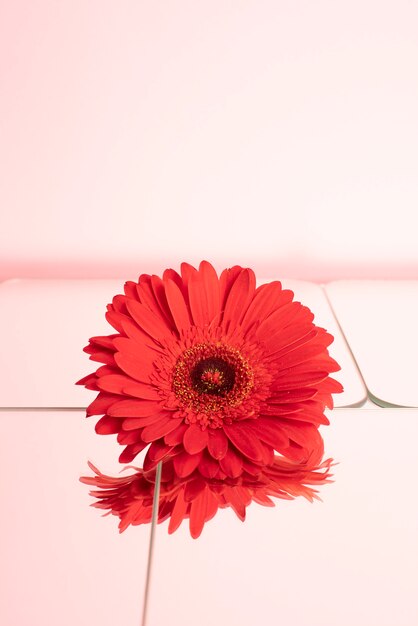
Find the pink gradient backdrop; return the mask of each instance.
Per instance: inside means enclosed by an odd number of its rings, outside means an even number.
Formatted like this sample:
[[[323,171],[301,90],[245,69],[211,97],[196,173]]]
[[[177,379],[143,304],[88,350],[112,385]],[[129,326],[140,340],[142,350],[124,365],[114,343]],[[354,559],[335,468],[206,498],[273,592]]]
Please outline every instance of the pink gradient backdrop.
[[[195,263],[204,256],[220,263],[252,264],[258,273],[321,280],[343,277],[418,277],[417,217],[418,167],[418,4],[410,1],[355,0],[345,3],[332,1],[244,1],[207,2],[178,0],[174,2],[3,0],[0,4],[1,139],[0,154],[1,183],[0,278],[15,276],[131,276],[150,269],[156,272],[185,258]]]

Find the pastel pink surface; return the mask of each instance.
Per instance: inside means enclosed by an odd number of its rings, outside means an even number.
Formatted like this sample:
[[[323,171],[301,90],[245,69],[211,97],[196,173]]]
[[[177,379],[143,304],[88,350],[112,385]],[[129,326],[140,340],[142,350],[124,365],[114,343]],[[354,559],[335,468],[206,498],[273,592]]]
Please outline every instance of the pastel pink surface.
[[[247,521],[242,524],[229,509],[219,512],[196,541],[191,539],[185,526],[169,537],[166,522],[158,527],[148,626],[170,623],[174,626],[210,625],[249,626],[258,623],[282,623],[288,626],[351,626],[355,623],[385,626],[415,626],[418,619],[418,602],[415,592],[418,560],[416,478],[418,463],[414,448],[418,430],[418,409],[337,409],[330,416],[333,423],[324,430],[326,451],[341,463],[335,467],[335,483],[321,488],[322,503],[278,501],[276,508],[250,507]],[[86,459],[90,459],[106,472],[117,472],[113,439],[95,436],[93,424],[81,411],[0,411],[0,480],[3,503],[7,503],[0,521],[2,600],[0,604],[0,623],[10,626],[139,625],[150,526],[131,528],[119,536],[116,518],[102,518],[99,511],[89,507],[88,488],[78,482],[78,476],[86,471]]]
[[[417,183],[418,97],[416,78],[418,4],[410,1],[353,0],[347,4],[330,0],[289,2],[251,0],[222,3],[178,0],[174,2],[92,2],[15,0],[1,3],[0,36],[0,117],[3,125],[0,152],[2,226],[0,230],[0,276],[64,276],[69,277],[124,276],[141,266],[158,272],[180,256],[194,262],[210,255],[224,266],[238,261],[266,274],[279,271],[293,277],[323,281],[343,277],[417,277],[418,251],[416,244],[418,189]]]

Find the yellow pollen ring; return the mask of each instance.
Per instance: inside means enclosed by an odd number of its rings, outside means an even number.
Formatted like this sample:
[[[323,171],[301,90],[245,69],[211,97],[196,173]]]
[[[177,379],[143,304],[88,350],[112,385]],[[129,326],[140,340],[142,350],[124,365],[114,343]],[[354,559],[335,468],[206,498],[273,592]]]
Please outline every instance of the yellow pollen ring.
[[[172,387],[175,394],[184,407],[192,408],[197,413],[215,413],[227,408],[239,406],[249,394],[254,384],[254,376],[252,368],[248,362],[237,349],[221,343],[211,344],[200,343],[184,351],[175,364],[173,371]]]

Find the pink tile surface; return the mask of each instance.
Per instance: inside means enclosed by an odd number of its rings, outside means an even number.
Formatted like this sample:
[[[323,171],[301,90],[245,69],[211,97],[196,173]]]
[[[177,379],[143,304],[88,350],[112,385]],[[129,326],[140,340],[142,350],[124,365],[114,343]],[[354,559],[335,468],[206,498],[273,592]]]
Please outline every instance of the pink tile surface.
[[[251,505],[244,525],[228,510],[221,511],[205,528],[199,540],[190,539],[186,526],[169,537],[166,523],[158,527],[148,626],[195,626],[248,626],[256,624],[279,623],[288,626],[415,626],[418,620],[418,603],[416,592],[418,553],[416,483],[418,465],[415,444],[418,433],[417,409],[362,409],[334,410],[331,425],[323,430],[327,453],[340,462],[335,468],[335,483],[321,488],[322,503],[279,501],[274,509]],[[81,411],[4,411],[0,413],[0,485],[3,505],[0,519],[1,579],[0,623],[5,626],[89,626],[140,625],[149,526],[132,528],[119,536],[116,518],[102,518],[97,510],[89,507],[88,488],[77,481],[89,458],[109,474],[120,469],[115,460],[118,447],[113,438],[94,435],[93,420],[86,420]]]
[[[410,407],[418,407],[418,368],[417,364],[418,342],[418,281],[407,281],[350,280],[346,281],[335,281],[324,286],[336,316],[340,323],[343,331],[372,398],[383,406],[391,405]]]

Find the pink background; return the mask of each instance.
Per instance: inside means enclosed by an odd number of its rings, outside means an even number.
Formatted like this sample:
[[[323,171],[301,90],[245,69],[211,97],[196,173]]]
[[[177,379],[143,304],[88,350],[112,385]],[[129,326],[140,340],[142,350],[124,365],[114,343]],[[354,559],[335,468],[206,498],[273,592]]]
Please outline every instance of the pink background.
[[[341,278],[418,278],[417,214],[418,198],[418,3],[407,0],[212,0],[143,1],[139,0],[0,0],[0,280],[12,277],[135,278],[144,270],[156,273],[185,259],[194,264],[207,257],[220,269],[235,262],[253,266],[258,276],[325,281]],[[323,494],[325,502],[309,508],[309,533],[291,534],[308,519],[297,514],[309,504],[251,510],[247,527],[226,514],[213,520],[199,544],[191,541],[185,528],[171,538],[159,527],[149,625],[244,622],[290,624],[412,626],[417,623],[416,446],[417,410],[372,408],[335,410],[327,441],[340,463],[337,482]],[[6,566],[1,568],[0,622],[6,626],[139,624],[149,528],[135,528],[119,537],[114,519],[101,519],[77,478],[88,457],[111,473],[115,442],[97,437],[81,411],[13,410],[0,412],[1,548]],[[51,387],[47,363],[36,354],[33,362]],[[232,557],[222,569],[216,558],[220,550]],[[247,561],[259,584],[253,585],[244,566]],[[227,594],[235,580],[235,597]]]
[[[194,264],[204,256],[221,264],[252,264],[258,273],[316,280],[350,277],[418,277],[418,248],[416,241],[418,186],[418,4],[410,1],[354,0],[350,2],[251,0],[211,2],[177,0],[173,2],[49,0],[0,1],[0,69],[1,179],[0,279],[12,276],[103,277],[134,277],[143,270],[157,272],[186,258]]]

